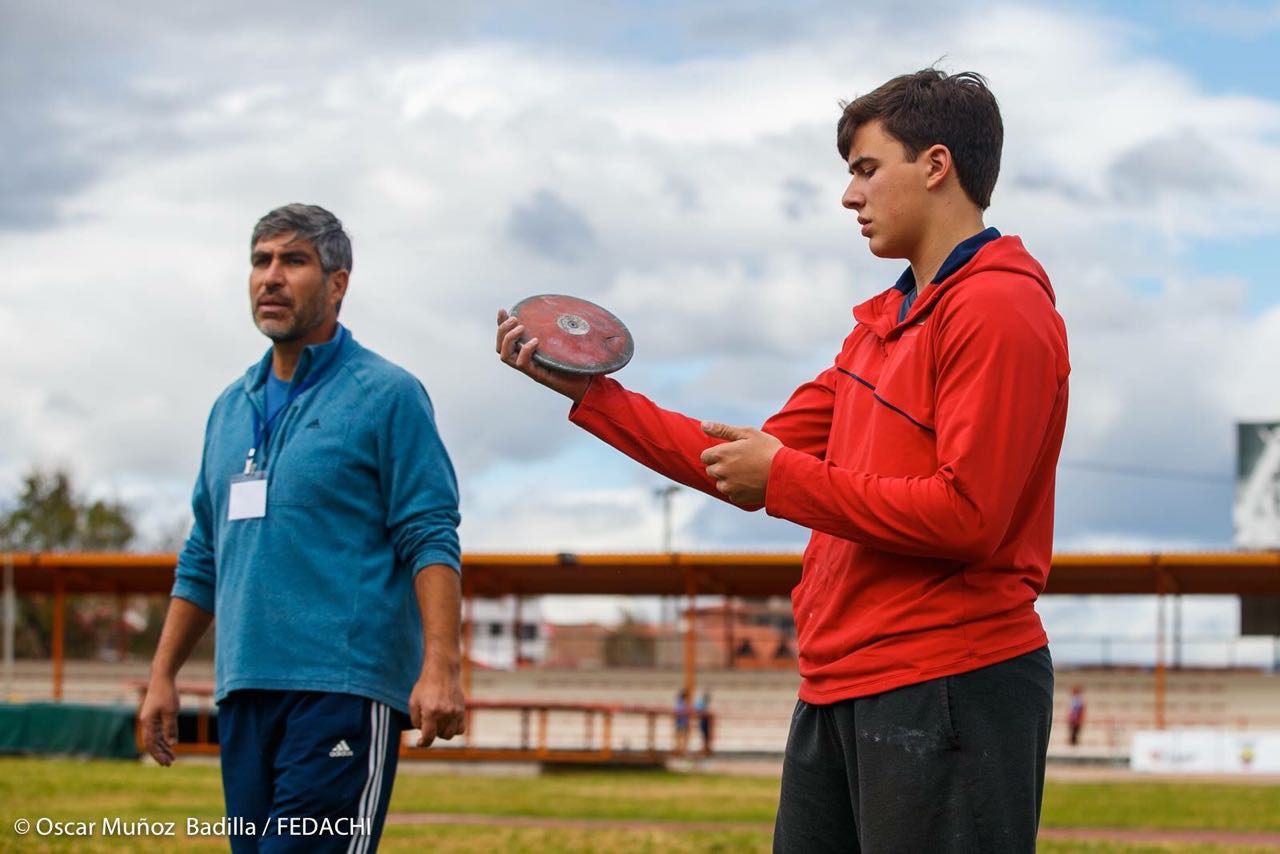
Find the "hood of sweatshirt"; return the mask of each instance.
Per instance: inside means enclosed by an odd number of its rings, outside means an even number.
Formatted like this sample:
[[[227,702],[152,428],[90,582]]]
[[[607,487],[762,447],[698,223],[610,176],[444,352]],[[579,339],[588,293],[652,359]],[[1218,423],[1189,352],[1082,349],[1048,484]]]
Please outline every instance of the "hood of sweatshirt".
[[[857,322],[870,328],[880,337],[887,340],[899,334],[904,329],[925,319],[948,293],[956,287],[982,287],[982,274],[989,272],[1020,275],[1026,279],[1028,287],[1039,287],[1045,291],[1051,302],[1056,305],[1056,298],[1047,274],[1039,263],[1028,253],[1018,236],[1001,236],[982,246],[969,261],[940,282],[927,287],[913,305],[902,322],[898,322],[899,310],[905,295],[896,286],[892,287],[854,308],[853,313]]]

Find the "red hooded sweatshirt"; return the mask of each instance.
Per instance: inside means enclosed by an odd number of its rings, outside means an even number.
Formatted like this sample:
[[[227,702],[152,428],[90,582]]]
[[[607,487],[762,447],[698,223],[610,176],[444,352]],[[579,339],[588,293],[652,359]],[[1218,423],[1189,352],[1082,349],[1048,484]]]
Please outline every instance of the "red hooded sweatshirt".
[[[1044,588],[1051,560],[1056,465],[1065,427],[1069,365],[1065,331],[1047,275],[1015,236],[992,239],[958,270],[925,291],[899,324],[903,293],[894,287],[853,309],[857,323],[832,366],[801,387],[762,428],[783,442],[769,469],[765,511],[812,529],[800,582],[792,593],[804,701],[830,703],[976,669],[1037,649],[1048,642],[1033,603]],[[703,434],[699,421],[665,410],[605,377],[596,377],[569,419],[638,461],[683,484],[723,499],[698,457],[717,441]]]

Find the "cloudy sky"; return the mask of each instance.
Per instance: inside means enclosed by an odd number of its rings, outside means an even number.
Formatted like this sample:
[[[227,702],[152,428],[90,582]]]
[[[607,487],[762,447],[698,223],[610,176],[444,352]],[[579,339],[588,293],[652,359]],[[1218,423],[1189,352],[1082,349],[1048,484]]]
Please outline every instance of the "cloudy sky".
[[[1277,2],[989,3],[705,2],[252,3],[8,2],[0,8],[0,248],[6,267],[0,302],[0,495],[10,496],[31,465],[67,464],[87,492],[119,498],[137,508],[146,545],[166,547],[184,530],[205,418],[214,396],[265,348],[248,317],[248,231],[263,212],[286,201],[318,202],[339,214],[354,237],[356,264],[343,319],[362,342],[416,372],[428,387],[462,481],[466,550],[653,550],[662,544],[657,478],[566,423],[562,400],[505,369],[492,354],[494,311],[535,292],[573,293],[606,305],[625,319],[637,339],[635,360],[618,379],[677,410],[737,423],[761,423],[796,385],[828,365],[851,322],[849,307],[890,285],[903,265],[871,258],[840,198],[846,171],[833,146],[838,103],[923,65],[985,73],[1003,105],[1006,155],[987,223],[1021,236],[1051,274],[1072,341],[1072,406],[1060,477],[1057,549],[1161,550],[1229,547],[1235,420],[1280,419],[1280,77],[1274,73],[1280,14]],[[799,549],[804,533],[788,523],[740,512],[683,491],[673,499],[678,550]],[[1070,632],[1111,623],[1108,607],[1065,599],[1044,609],[1070,614]],[[1203,626],[1230,629],[1234,608],[1205,601]]]

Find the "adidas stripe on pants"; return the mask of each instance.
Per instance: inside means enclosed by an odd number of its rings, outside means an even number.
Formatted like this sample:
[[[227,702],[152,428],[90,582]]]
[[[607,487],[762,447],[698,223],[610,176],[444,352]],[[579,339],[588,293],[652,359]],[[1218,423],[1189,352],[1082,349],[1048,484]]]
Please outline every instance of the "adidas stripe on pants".
[[[377,701],[353,695],[317,692],[244,690],[230,693],[219,705],[217,724],[227,816],[240,822],[246,833],[229,839],[235,853],[295,851],[364,854],[377,849],[397,765],[401,731],[409,726],[407,716]]]

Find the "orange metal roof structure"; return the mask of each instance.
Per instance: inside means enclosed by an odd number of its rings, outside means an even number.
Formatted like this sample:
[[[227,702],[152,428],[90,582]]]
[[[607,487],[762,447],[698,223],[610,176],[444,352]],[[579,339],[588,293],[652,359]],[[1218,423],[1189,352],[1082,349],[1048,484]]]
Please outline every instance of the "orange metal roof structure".
[[[473,599],[512,595],[518,596],[603,594],[680,596],[715,595],[750,598],[788,595],[801,576],[800,554],[524,554],[472,553],[463,555],[464,651],[470,648],[470,604]],[[1055,554],[1045,594],[1156,594],[1162,615],[1165,594],[1280,595],[1280,552],[1224,552],[1172,554]],[[52,593],[55,598],[53,636],[54,698],[61,699],[66,595],[70,593],[168,594],[172,586],[176,554],[44,554],[0,554],[0,562],[16,593]],[[1164,683],[1163,618],[1157,617],[1156,726],[1163,729]],[[686,690],[694,694],[694,621],[689,620],[685,629],[684,664]],[[470,655],[464,655],[464,686],[470,695]]]
[[[698,593],[752,598],[787,595],[800,577],[799,553],[549,554],[464,553],[464,579],[470,595],[481,598],[509,595],[533,596],[553,594],[687,595],[691,580]],[[1280,551],[1152,554],[1055,554],[1045,594],[1280,594]],[[64,593],[169,593],[173,580],[176,554],[0,554],[0,563],[12,562],[17,593],[55,592],[60,585]]]
[[[64,593],[169,593],[172,587],[176,562],[176,554],[84,553],[16,553],[0,555],[0,565],[11,564],[14,572],[15,591],[19,594],[56,592],[60,586]]]
[[[1045,594],[1197,594],[1280,595],[1280,552],[1173,553],[1163,554],[1055,554]]]

